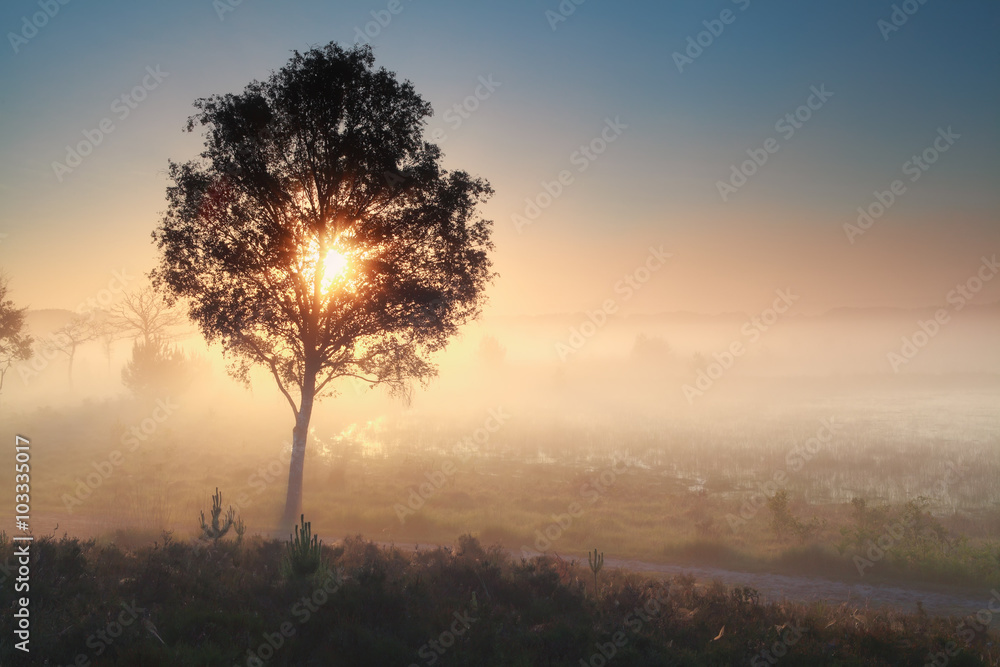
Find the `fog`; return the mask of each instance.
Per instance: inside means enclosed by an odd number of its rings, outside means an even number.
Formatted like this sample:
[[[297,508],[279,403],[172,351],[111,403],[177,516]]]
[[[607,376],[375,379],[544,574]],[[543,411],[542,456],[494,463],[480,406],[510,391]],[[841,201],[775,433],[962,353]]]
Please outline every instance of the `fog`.
[[[425,387],[413,386],[408,409],[443,413],[480,404],[485,397],[511,404],[539,405],[538,401],[555,400],[574,386],[573,398],[600,412],[614,412],[620,397],[640,405],[650,402],[690,409],[722,401],[723,396],[734,401],[768,401],[767,390],[805,383],[834,392],[849,390],[864,394],[867,388],[988,382],[1000,372],[1000,304],[969,305],[956,312],[938,306],[921,309],[843,308],[812,316],[794,313],[794,304],[781,314],[769,306],[759,313],[628,315],[605,312],[599,308],[574,314],[488,318],[472,323],[434,360],[441,373]],[[14,366],[4,398],[8,406],[26,409],[32,406],[62,407],[83,400],[112,399],[128,395],[120,374],[131,353],[130,340],[83,342],[75,352],[71,370],[67,351],[60,344],[59,329],[74,317],[69,310],[28,311],[28,329],[40,345],[51,341],[56,348]],[[172,332],[171,341],[199,363],[199,375],[188,390],[234,402],[233,410],[252,397],[279,397],[267,372],[258,373],[247,390],[229,376],[219,347],[208,347],[192,325]],[[336,385],[339,395],[324,402],[322,412],[399,411],[403,405],[354,381],[342,380]],[[605,382],[616,388],[612,394],[601,389]]]
[[[588,475],[617,460],[630,461],[630,475],[650,475],[659,490],[644,502],[664,509],[693,493],[710,493],[716,527],[704,536],[740,544],[746,537],[727,529],[723,519],[777,469],[786,469],[789,451],[812,436],[825,418],[845,425],[835,444],[787,487],[804,514],[835,511],[855,497],[896,504],[927,494],[934,514],[962,525],[976,517],[974,532],[984,539],[995,536],[998,468],[997,407],[1000,396],[1000,307],[971,305],[934,328],[935,310],[843,309],[816,316],[760,312],[756,314],[570,315],[485,319],[470,326],[437,359],[440,375],[402,400],[347,378],[315,409],[307,451],[304,510],[331,539],[359,530],[377,537],[420,542],[446,539],[450,530],[484,531],[513,548],[531,542],[547,501],[572,492],[572,476]],[[185,382],[137,396],[122,384],[122,370],[132,354],[130,341],[84,343],[75,352],[71,374],[65,352],[52,349],[10,370],[3,394],[4,421],[12,428],[33,429],[38,446],[38,524],[98,536],[126,530],[154,536],[164,529],[195,535],[198,513],[217,486],[250,518],[250,531],[272,534],[282,505],[293,416],[268,373],[259,370],[247,389],[228,376],[218,348],[207,348],[193,327],[174,330],[174,344],[186,352],[190,372]],[[423,480],[416,472],[433,470],[449,459],[493,477],[495,495],[475,496],[462,480],[448,479],[444,491],[427,498],[416,519],[397,520],[398,509]],[[689,525],[645,535],[630,555],[662,556],[662,549],[699,534],[691,517]],[[72,312],[29,311],[28,326],[39,341],[54,340]],[[519,520],[505,505],[539,466],[552,468],[524,498],[534,513]],[[77,488],[117,450],[125,461],[96,486]],[[933,490],[948,465],[958,463],[966,472],[942,493]],[[568,542],[603,536],[597,526]],[[618,513],[610,495],[602,512]],[[346,494],[355,494],[349,506],[338,506]]]

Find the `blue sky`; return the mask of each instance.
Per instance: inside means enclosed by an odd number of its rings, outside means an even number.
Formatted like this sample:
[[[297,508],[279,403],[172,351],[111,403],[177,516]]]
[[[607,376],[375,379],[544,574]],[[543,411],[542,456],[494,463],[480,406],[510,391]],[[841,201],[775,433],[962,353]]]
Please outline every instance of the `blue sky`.
[[[812,296],[805,310],[851,305],[920,305],[938,302],[953,284],[975,270],[981,253],[1000,251],[1000,202],[997,159],[1000,147],[1000,7],[994,2],[928,0],[885,39],[877,22],[891,19],[896,2],[809,3],[748,1],[621,3],[586,0],[553,29],[545,12],[559,12],[559,2],[442,2],[399,0],[398,14],[388,13],[389,2],[244,1],[218,16],[223,2],[8,1],[0,11],[5,37],[0,65],[4,93],[0,108],[1,265],[11,278],[14,297],[35,307],[75,307],[123,268],[139,275],[154,265],[150,235],[164,206],[166,160],[188,160],[198,153],[201,138],[180,132],[196,97],[233,91],[281,66],[293,51],[333,40],[350,44],[376,13],[392,19],[371,38],[378,63],[410,80],[438,112],[428,126],[446,131],[446,165],[485,176],[498,192],[484,213],[496,222],[498,280],[490,312],[514,314],[584,309],[644,257],[649,244],[666,244],[676,253],[676,264],[628,307],[641,312],[752,310],[777,287],[793,284]],[[949,126],[960,136],[870,230],[850,244],[842,227],[901,175],[902,165]],[[770,137],[778,138],[779,149],[725,202],[717,184]],[[574,172],[573,183],[529,225],[518,231],[513,219],[564,169]],[[108,117],[115,128],[61,181],[51,166]],[[774,123],[806,102],[814,85],[834,93],[788,140],[777,134]],[[577,171],[571,156],[616,117],[627,127],[585,171]],[[123,119],[110,106],[158,66],[167,76]],[[501,84],[456,128],[442,114],[474,93],[481,76]],[[730,20],[680,73],[673,58],[725,11]],[[25,42],[9,36],[49,4],[59,10]]]

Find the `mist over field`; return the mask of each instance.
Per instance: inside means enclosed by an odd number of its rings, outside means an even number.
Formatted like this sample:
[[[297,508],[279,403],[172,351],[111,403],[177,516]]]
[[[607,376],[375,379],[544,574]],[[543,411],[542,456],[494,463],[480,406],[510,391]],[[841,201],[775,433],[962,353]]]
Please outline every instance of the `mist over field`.
[[[598,667],[665,665],[1000,665],[1000,124],[1000,7],[984,0],[882,0],[848,5],[742,0],[623,4],[561,0],[498,3],[185,0],[169,3],[10,0],[0,11],[7,52],[0,60],[0,401],[0,559],[0,666],[540,665]]]
[[[663,550],[702,536],[741,546],[747,534],[732,530],[725,520],[778,471],[789,472],[786,488],[804,515],[841,510],[853,497],[892,504],[926,495],[933,515],[993,541],[1000,526],[996,405],[1000,394],[1000,308],[971,305],[933,330],[935,309],[841,309],[810,317],[789,312],[769,324],[770,315],[681,313],[631,316],[572,314],[484,319],[466,330],[439,358],[440,374],[425,389],[415,387],[408,401],[350,380],[338,385],[339,394],[322,402],[311,427],[305,509],[324,535],[369,534],[383,541],[432,542],[450,539],[452,532],[490,533],[511,548],[532,544],[564,496],[570,502],[586,479],[617,460],[627,461],[650,524],[625,522],[612,503],[599,506],[614,522],[583,518],[584,527],[567,532],[565,550],[596,540],[635,540],[631,556],[662,558]],[[227,376],[222,355],[180,327],[174,345],[188,356],[183,381],[137,396],[122,387],[121,370],[131,355],[129,341],[83,343],[74,354],[72,373],[65,352],[54,352],[13,367],[5,420],[24,420],[43,431],[46,447],[35,455],[61,471],[44,481],[36,522],[86,536],[135,531],[156,537],[162,529],[197,534],[192,518],[218,486],[262,534],[272,534],[281,510],[291,437],[290,414],[266,372],[256,372],[247,390]],[[447,461],[493,478],[489,494],[472,478],[449,475],[444,485],[414,502],[410,494]],[[55,338],[72,312],[28,311],[28,327],[38,339]],[[846,429],[814,456],[795,453],[828,419]],[[707,495],[715,501],[713,509],[666,521],[681,503]],[[909,359],[906,340],[923,342],[921,324],[936,334]],[[511,512],[510,501],[523,497],[525,515]],[[942,484],[950,465],[962,473]],[[113,452],[121,452],[122,462],[106,467]],[[757,531],[768,534],[768,520],[761,519]],[[505,472],[491,471],[492,462],[503,462]],[[538,477],[526,488],[524,476]]]

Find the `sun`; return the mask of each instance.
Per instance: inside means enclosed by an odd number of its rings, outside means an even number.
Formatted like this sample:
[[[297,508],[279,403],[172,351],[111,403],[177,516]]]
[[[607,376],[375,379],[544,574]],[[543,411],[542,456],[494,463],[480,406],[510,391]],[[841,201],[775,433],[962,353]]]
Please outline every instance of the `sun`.
[[[318,273],[322,276],[319,287],[324,294],[331,293],[335,288],[351,289],[351,284],[348,278],[352,264],[351,256],[341,249],[331,249],[321,252],[319,241],[313,238],[303,250],[303,260],[300,266],[301,278],[308,284],[312,284]]]
[[[348,264],[348,260],[345,255],[335,250],[330,250],[326,255],[323,264],[323,270],[325,279],[330,280],[341,276],[346,271]]]

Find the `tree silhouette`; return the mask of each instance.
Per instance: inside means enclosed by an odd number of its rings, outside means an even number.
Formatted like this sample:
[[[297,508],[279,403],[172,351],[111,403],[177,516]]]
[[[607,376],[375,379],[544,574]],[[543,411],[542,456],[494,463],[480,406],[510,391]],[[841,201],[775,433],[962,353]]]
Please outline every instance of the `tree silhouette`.
[[[112,349],[115,342],[128,337],[128,331],[123,329],[121,323],[108,309],[95,309],[91,325],[96,337],[100,342],[105,354],[108,372],[111,373]]]
[[[433,112],[408,81],[399,82],[393,73],[373,67],[375,58],[367,45],[346,50],[333,43],[299,53],[265,81],[253,81],[241,92],[197,100],[187,128],[205,127],[205,148],[199,161],[169,164],[168,212],[153,234],[162,255],[151,277],[170,302],[187,300],[189,315],[209,341],[222,343],[234,377],[248,384],[250,367],[260,364],[270,372],[296,417],[283,526],[291,525],[301,514],[303,472],[308,428],[315,400],[332,393],[336,378],[356,378],[407,396],[411,381],[425,383],[437,372],[428,355],[443,348],[459,327],[479,314],[492,273],[490,259],[492,223],[479,217],[476,209],[493,193],[488,183],[461,171],[446,171],[440,166],[441,150],[423,139],[425,120]]]
[[[72,372],[76,351],[80,346],[97,338],[100,334],[99,330],[94,327],[90,317],[79,314],[74,314],[68,323],[56,330],[50,343],[52,349],[57,350],[65,354],[68,360],[67,373],[67,380],[72,386]]]
[[[0,392],[2,390],[6,374],[15,362],[31,359],[33,338],[25,333],[25,314],[26,308],[16,308],[13,301],[8,298],[8,281],[6,276],[0,274]]]
[[[121,300],[110,308],[107,324],[115,330],[136,340],[140,339],[145,346],[151,346],[155,340],[164,340],[168,338],[168,330],[185,322],[182,314],[170,308],[164,300],[163,296],[150,286],[124,294]]]

